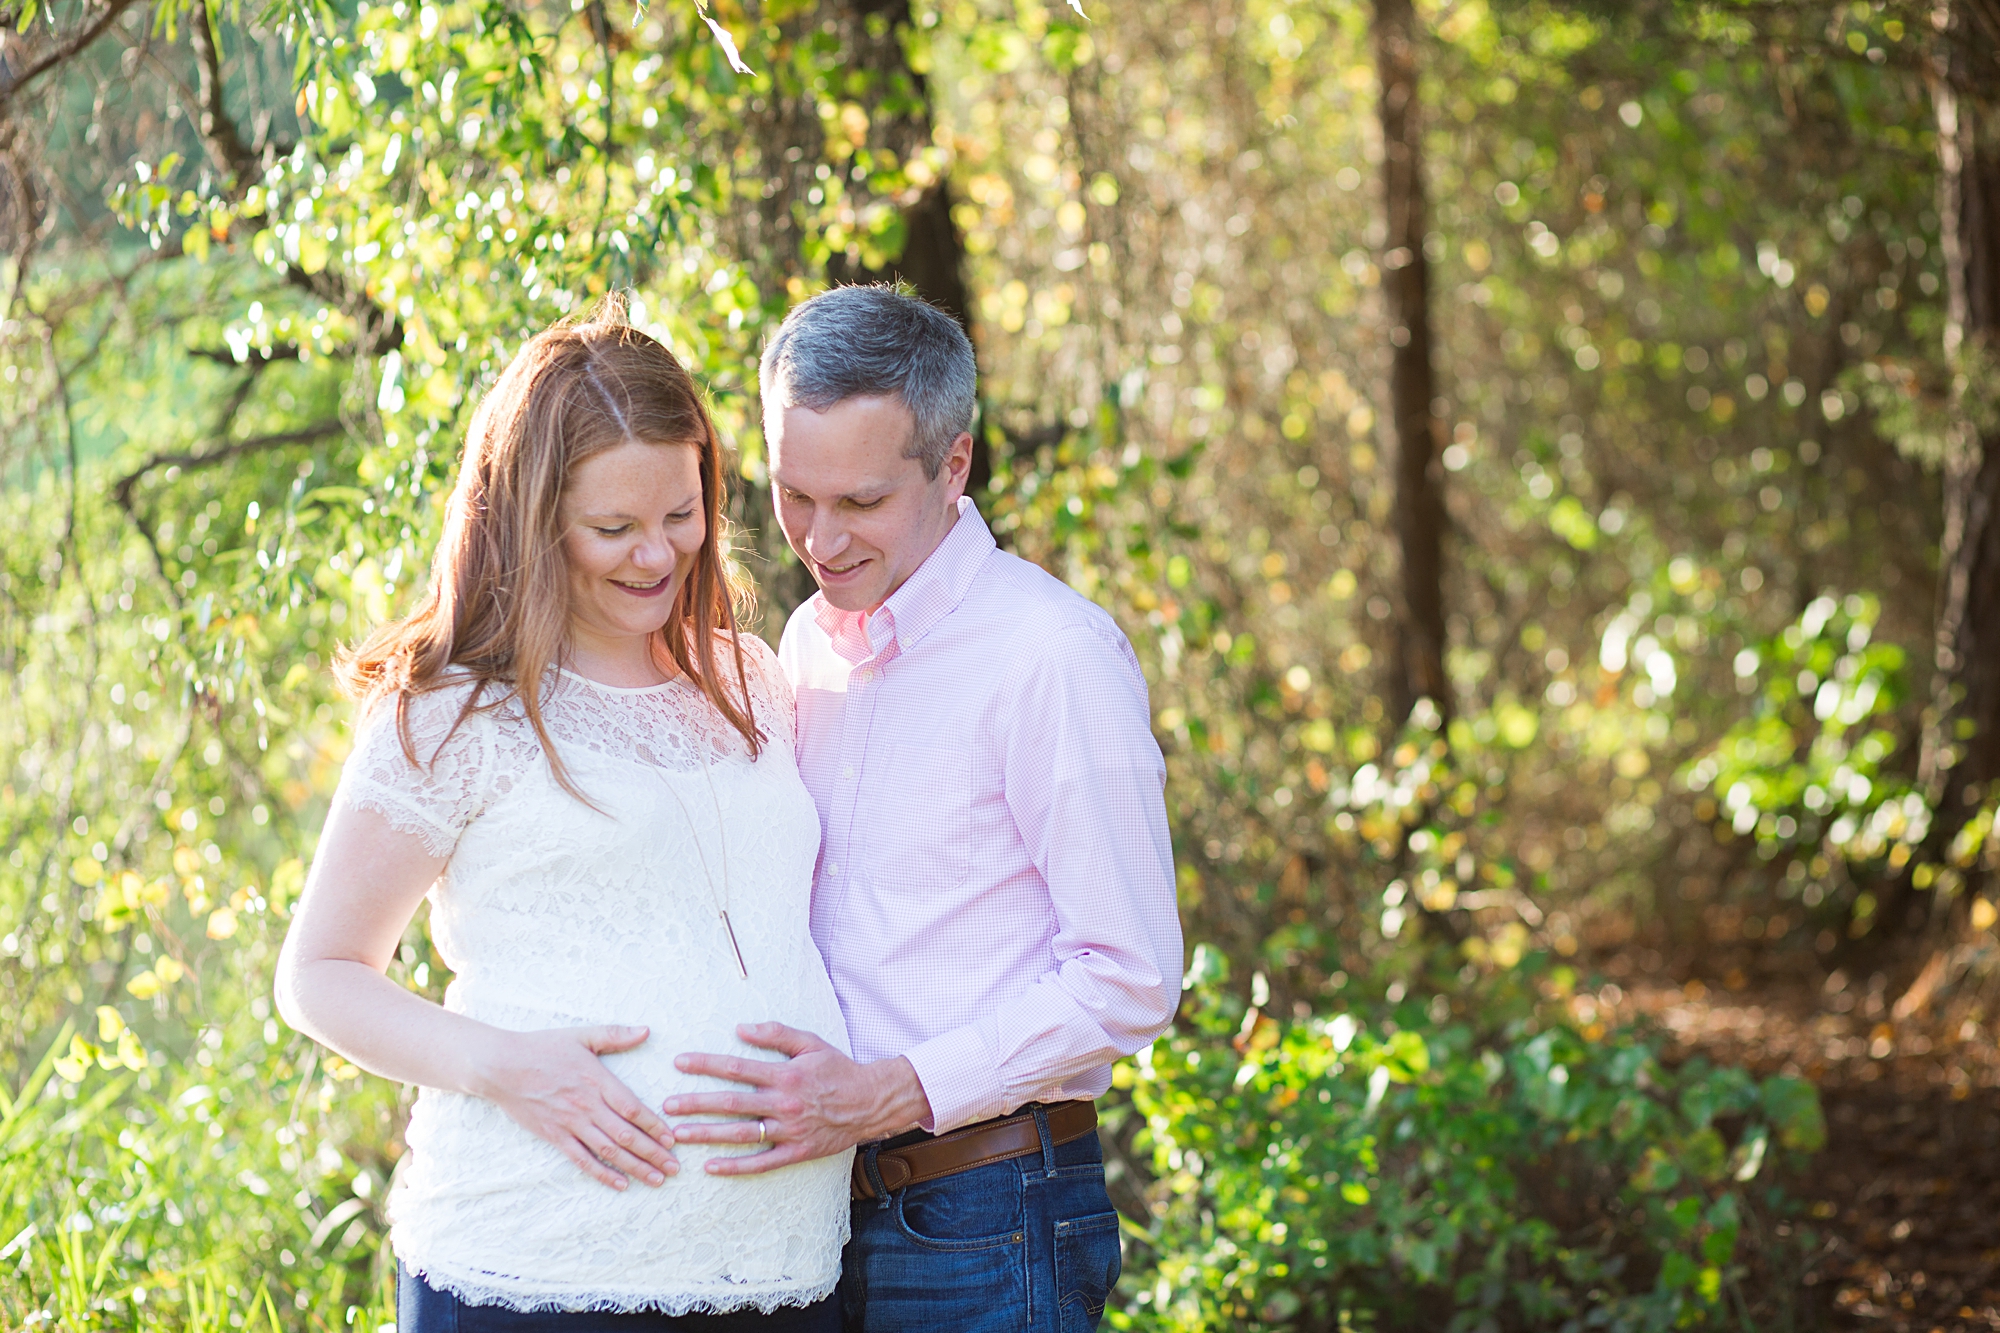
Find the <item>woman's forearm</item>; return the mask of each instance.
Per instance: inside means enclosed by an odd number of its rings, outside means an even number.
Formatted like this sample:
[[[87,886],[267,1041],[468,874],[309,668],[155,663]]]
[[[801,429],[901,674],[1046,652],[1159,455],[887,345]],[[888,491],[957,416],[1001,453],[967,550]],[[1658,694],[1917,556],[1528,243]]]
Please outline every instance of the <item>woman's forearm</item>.
[[[280,1011],[290,1025],[371,1073],[401,1082],[483,1097],[493,1096],[493,1072],[507,1038],[515,1036],[444,1008],[404,988],[367,964],[346,958],[287,959],[281,970],[277,995]]]

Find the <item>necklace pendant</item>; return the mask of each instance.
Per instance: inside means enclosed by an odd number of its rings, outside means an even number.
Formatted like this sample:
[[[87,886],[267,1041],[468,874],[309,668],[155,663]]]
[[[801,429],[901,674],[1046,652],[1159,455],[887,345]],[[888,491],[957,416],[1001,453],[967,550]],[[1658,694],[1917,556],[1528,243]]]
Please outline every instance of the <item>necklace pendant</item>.
[[[747,969],[727,911],[726,909],[719,911],[720,918],[725,929],[734,958],[741,978],[747,980]]]

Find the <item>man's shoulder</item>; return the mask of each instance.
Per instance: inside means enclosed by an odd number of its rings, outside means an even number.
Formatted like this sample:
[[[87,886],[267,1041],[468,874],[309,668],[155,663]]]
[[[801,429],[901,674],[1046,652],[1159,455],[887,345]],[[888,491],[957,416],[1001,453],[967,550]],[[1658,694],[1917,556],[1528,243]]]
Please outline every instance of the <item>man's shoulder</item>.
[[[1108,611],[1036,564],[1001,549],[989,555],[989,563],[964,607],[997,634],[1004,635],[1012,650],[1007,655],[1020,667],[1061,660],[1079,654],[1132,659],[1131,643]]]
[[[969,600],[982,615],[1003,613],[1014,626],[1052,631],[1074,626],[1123,635],[1108,612],[1042,567],[1004,550],[992,551]]]

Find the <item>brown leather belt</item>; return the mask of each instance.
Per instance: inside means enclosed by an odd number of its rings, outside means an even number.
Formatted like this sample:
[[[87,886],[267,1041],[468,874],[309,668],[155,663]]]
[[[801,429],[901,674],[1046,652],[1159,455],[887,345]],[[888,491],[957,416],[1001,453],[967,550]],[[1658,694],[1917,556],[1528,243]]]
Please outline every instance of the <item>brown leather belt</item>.
[[[883,1182],[892,1193],[908,1185],[924,1183],[989,1164],[1042,1152],[1040,1135],[1032,1112],[964,1127],[944,1135],[878,1151],[876,1161]],[[1068,1101],[1048,1106],[1046,1113],[1052,1143],[1060,1146],[1084,1137],[1096,1128],[1097,1118],[1093,1101]],[[853,1162],[851,1197],[856,1200],[878,1198],[865,1169],[865,1144]]]

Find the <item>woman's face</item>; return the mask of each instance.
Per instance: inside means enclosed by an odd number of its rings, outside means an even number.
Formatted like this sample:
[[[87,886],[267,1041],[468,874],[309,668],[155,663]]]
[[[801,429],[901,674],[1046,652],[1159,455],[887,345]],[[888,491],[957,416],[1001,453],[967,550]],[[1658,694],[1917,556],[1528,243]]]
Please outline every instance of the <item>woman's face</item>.
[[[581,655],[627,657],[667,623],[681,587],[694,566],[706,534],[698,447],[692,444],[626,443],[587,458],[571,470],[559,514],[569,575],[572,649]]]

